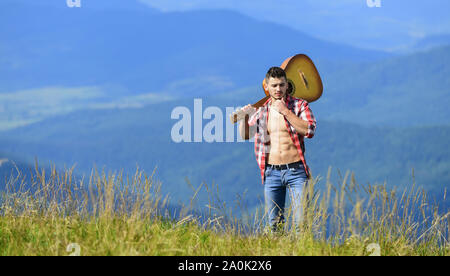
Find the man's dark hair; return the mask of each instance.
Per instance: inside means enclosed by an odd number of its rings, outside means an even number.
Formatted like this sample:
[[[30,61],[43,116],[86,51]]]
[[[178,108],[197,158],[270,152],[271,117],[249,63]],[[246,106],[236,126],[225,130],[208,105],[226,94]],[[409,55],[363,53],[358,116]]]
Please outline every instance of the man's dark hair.
[[[266,75],[266,81],[268,81],[270,77],[275,78],[280,78],[285,77],[283,78],[287,79],[285,71],[282,68],[278,67],[271,67],[268,71]]]

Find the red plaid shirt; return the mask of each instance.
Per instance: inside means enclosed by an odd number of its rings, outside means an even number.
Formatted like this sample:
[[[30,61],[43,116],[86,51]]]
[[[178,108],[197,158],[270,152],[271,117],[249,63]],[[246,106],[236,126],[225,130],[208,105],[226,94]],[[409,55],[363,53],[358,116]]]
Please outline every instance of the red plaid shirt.
[[[304,156],[305,149],[304,142],[304,137],[308,138],[312,138],[314,135],[316,127],[316,121],[310,108],[307,101],[287,95],[286,100],[286,106],[298,117],[308,122],[308,130],[305,136],[299,134],[285,117],[285,121],[289,134],[293,142],[296,147],[301,160],[305,168],[307,176],[310,177],[310,172]],[[267,155],[270,151],[270,136],[267,130],[268,120],[268,116],[270,109],[271,98],[269,98],[262,107],[259,108],[249,119],[249,125],[256,129],[254,138],[256,159],[261,171],[262,184],[264,182],[264,177]]]

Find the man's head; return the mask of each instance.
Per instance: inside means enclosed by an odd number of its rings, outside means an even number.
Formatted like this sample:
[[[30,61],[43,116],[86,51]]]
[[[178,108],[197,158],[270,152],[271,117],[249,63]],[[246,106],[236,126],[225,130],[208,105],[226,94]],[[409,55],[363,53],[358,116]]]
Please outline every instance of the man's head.
[[[268,71],[265,78],[265,85],[264,87],[266,91],[268,91],[270,96],[274,99],[280,99],[284,98],[287,92],[288,86],[288,84],[285,71],[282,68],[278,67],[271,67]]]

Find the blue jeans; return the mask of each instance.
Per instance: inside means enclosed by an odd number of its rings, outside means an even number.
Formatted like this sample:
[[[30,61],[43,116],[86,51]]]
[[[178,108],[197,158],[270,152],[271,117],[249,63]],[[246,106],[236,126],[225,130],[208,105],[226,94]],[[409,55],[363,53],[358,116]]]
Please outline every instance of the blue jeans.
[[[304,188],[307,184],[307,177],[303,164],[298,168],[276,169],[271,167],[270,165],[266,166],[264,184],[265,204],[269,225],[272,230],[276,230],[278,225],[284,222],[284,215],[286,192],[288,190],[290,198],[292,214],[295,226],[298,227],[302,220],[303,215],[302,198]]]

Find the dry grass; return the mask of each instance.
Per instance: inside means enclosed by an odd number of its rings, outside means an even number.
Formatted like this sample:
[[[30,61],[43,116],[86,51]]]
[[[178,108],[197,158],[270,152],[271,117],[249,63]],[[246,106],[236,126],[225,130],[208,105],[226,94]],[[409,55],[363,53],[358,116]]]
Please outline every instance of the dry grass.
[[[72,167],[60,173],[53,167],[49,175],[36,164],[34,171],[27,177],[18,170],[15,177],[7,179],[6,188],[0,199],[0,255],[68,255],[72,252],[84,255],[289,255],[368,255],[372,253],[384,255],[450,255],[449,238],[450,213],[441,213],[437,207],[429,205],[425,191],[413,188],[400,192],[386,189],[386,185],[360,186],[351,174],[346,174],[339,185],[331,184],[329,174],[323,192],[314,190],[319,179],[312,180],[307,187],[308,200],[304,200],[304,221],[299,230],[291,226],[292,210],[286,211],[287,222],[278,233],[264,233],[265,213],[259,209],[254,211],[242,210],[242,216],[234,216],[219,196],[218,187],[211,187],[203,184],[195,190],[189,204],[176,211],[170,208],[168,197],[162,197],[160,191],[161,183],[156,183],[153,177],[138,169],[134,175],[125,177],[120,173],[99,173],[93,170],[88,180],[75,178]],[[208,192],[209,200],[207,209],[201,217],[193,211],[197,194],[203,189]]]

